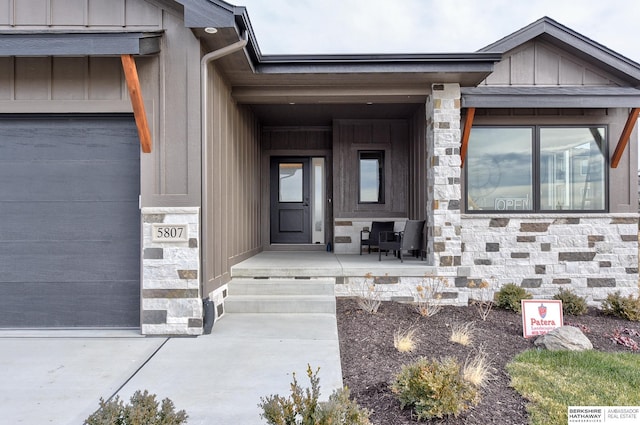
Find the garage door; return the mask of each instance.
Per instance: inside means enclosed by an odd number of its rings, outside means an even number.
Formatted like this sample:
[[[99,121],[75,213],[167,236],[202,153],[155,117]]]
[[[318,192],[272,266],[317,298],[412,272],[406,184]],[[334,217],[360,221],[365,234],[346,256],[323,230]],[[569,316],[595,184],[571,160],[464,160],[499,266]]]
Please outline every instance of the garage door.
[[[135,124],[130,117],[63,116],[31,117],[0,116],[0,328],[75,327],[139,327],[140,274],[139,151]]]

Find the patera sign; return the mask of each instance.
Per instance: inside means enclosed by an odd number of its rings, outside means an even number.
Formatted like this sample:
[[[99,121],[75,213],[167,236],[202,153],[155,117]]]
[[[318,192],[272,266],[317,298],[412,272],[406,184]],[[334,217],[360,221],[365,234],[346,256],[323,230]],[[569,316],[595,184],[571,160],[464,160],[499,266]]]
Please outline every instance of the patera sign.
[[[558,300],[521,300],[523,327],[523,333],[525,338],[546,334],[548,332],[563,325],[562,302]]]

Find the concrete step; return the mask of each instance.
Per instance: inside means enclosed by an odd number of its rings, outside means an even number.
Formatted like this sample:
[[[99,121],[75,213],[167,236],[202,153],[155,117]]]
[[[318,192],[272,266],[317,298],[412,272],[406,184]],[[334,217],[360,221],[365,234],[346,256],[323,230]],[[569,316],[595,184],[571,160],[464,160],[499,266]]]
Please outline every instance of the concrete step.
[[[233,279],[229,284],[229,295],[312,295],[334,295],[335,280],[331,279]]]
[[[336,310],[335,296],[315,295],[300,296],[284,295],[229,295],[226,299],[224,305],[226,313],[318,313],[335,314]]]
[[[335,286],[335,279],[297,279],[276,278],[272,279],[232,279],[228,285],[228,295],[224,302],[224,309],[226,313],[314,313],[335,314],[336,310],[334,290]]]

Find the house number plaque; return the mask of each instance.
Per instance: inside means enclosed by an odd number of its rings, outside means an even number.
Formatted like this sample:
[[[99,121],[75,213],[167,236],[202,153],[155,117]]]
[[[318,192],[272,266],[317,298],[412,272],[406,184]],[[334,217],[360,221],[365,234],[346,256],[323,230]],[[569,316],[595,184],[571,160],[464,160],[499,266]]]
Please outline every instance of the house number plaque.
[[[152,226],[152,242],[188,242],[188,224],[166,224],[154,223]]]

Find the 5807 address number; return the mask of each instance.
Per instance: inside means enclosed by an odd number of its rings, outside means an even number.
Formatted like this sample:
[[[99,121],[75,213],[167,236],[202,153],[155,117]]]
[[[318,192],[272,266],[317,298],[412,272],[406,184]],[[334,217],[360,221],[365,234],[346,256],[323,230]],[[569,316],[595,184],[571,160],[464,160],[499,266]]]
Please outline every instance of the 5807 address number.
[[[188,241],[188,228],[186,224],[173,225],[159,224],[154,224],[152,227],[152,237],[153,241],[158,242],[173,242]]]

